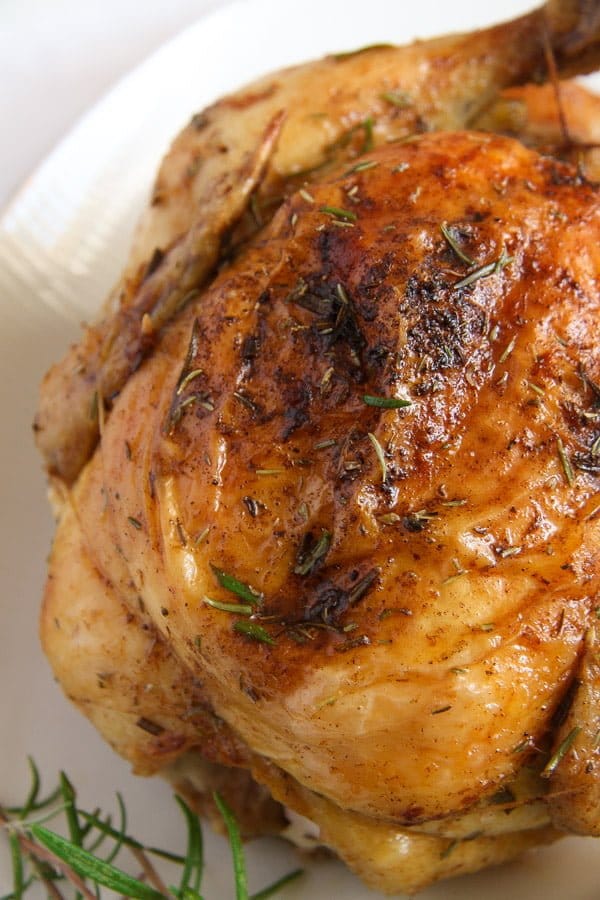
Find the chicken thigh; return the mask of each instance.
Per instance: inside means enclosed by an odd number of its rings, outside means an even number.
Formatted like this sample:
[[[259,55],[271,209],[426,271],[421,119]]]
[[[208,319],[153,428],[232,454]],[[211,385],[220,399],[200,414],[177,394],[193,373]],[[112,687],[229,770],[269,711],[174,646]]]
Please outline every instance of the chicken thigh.
[[[178,138],[162,172],[117,297],[45,383],[37,428],[50,471],[59,519],[41,622],[43,645],[66,692],[138,772],[162,772],[210,815],[209,788],[227,783],[245,832],[285,831],[289,809],[314,822],[321,842],[333,849],[370,884],[386,892],[414,891],[442,877],[483,867],[569,831],[598,834],[600,823],[588,797],[598,791],[595,632],[600,599],[600,289],[600,195],[583,170],[501,134],[459,130],[476,115],[500,132],[500,89],[540,69],[544,20],[559,64],[591,66],[600,14],[595,4],[557,5],[501,28],[506,35],[530,35],[527,54],[510,44],[502,61],[489,54],[498,32],[365,53],[315,64],[323,88],[311,101],[338,123],[302,148],[292,141],[295,106],[283,117],[277,93],[309,77],[310,69],[287,72],[217,104]],[[247,115],[243,141],[187,170],[196,135],[210,142]],[[527,143],[562,144],[560,116],[538,136],[534,110],[521,128]],[[346,64],[355,66],[345,101],[326,78]],[[415,58],[453,61],[430,69],[422,84],[414,76]],[[453,73],[462,65],[474,75],[460,97]],[[406,106],[397,92],[406,85],[415,92]],[[244,215],[252,193],[254,217]]]

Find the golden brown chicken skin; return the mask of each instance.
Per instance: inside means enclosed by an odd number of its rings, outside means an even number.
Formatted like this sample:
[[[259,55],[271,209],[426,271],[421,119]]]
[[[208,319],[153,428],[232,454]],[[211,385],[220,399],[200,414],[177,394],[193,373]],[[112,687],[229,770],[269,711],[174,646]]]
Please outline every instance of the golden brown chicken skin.
[[[103,429],[101,445],[71,495],[85,547],[95,567],[127,605],[140,605],[185,672],[198,681],[213,710],[260,762],[246,762],[261,780],[276,783],[262,759],[335,807],[391,828],[411,826],[451,835],[453,821],[491,799],[533,759],[541,770],[551,753],[556,717],[569,692],[600,597],[598,458],[600,411],[598,191],[568,165],[544,158],[506,137],[461,132],[432,134],[374,151],[338,173],[291,196],[249,248],[167,330],[155,352],[127,383]],[[393,881],[346,854],[363,876],[384,889],[397,890],[407,882]],[[545,840],[552,807],[534,823]],[[55,654],[70,651],[55,635]],[[483,851],[469,867],[490,861]]]
[[[222,99],[192,118],[190,124],[178,135],[160,167],[149,206],[141,220],[124,273],[107,301],[103,317],[86,329],[80,342],[45,377],[36,423],[37,439],[50,473],[71,485],[92,453],[99,436],[97,417],[89,413],[100,402],[108,409],[129,376],[154,347],[165,325],[186,300],[210,280],[219,262],[269,220],[283,198],[307,181],[320,180],[323,173],[371,148],[431,130],[454,130],[470,127],[496,100],[503,87],[548,77],[548,53],[561,75],[591,72],[600,62],[600,9],[597,0],[550,0],[543,6],[515,20],[470,33],[446,36],[403,46],[382,45],[339,54],[271,74]]]
[[[271,75],[196,115],[166,156],[124,273],[98,320],[45,379],[36,426],[59,517],[41,620],[43,646],[67,695],[140,774],[163,773],[201,811],[218,821],[210,796],[215,787],[229,799],[246,834],[289,832],[288,821],[305,816],[318,842],[336,851],[368,884],[384,892],[414,892],[436,880],[502,861],[565,833],[599,834],[597,618],[600,607],[600,199],[596,185],[599,100],[575,84],[504,88],[545,72],[549,57],[561,72],[584,71],[598,63],[600,6],[583,0],[552,0],[542,10],[485,32],[341,55]]]

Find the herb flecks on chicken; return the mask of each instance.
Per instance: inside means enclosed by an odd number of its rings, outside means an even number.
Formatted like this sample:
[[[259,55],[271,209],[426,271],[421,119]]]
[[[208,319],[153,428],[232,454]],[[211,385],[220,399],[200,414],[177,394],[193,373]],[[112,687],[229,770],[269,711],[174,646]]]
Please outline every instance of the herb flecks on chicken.
[[[280,74],[207,110],[179,138],[159,177],[155,204],[145,219],[128,271],[147,275],[115,314],[133,321],[154,277],[169,283],[170,264],[216,163],[211,157],[180,183],[182,155],[245,123],[244,159],[258,175],[252,201],[218,237],[229,262],[200,281],[155,328],[140,314],[149,343],[131,344],[130,371],[109,398],[101,389],[105,356],[91,352],[86,376],[72,370],[75,357],[85,366],[90,340],[105,340],[111,312],[48,378],[38,424],[61,505],[42,620],[42,638],[56,674],[69,695],[139,772],[163,772],[200,808],[208,792],[231,779],[237,815],[245,831],[284,829],[284,805],[315,822],[321,837],[369,883],[387,892],[414,891],[432,881],[511,857],[566,830],[596,834],[599,820],[585,797],[597,787],[595,631],[600,598],[600,354],[600,195],[579,166],[536,152],[538,142],[563,151],[560,116],[536,132],[534,105],[516,138],[462,129],[488,106],[488,126],[504,132],[498,89],[544,70],[538,12],[501,30],[512,39],[500,48],[496,31],[396,49],[379,49]],[[570,55],[573,5],[554,4],[546,10],[557,63],[592,67],[597,47],[597,6],[581,6],[593,29],[588,41],[577,28],[578,57]],[[275,113],[311,77],[336,79],[343,69],[347,95],[310,94],[311,108],[338,124],[319,142],[304,99],[281,119]],[[94,386],[102,402],[102,438],[86,463],[97,433],[76,410]],[[61,432],[59,406],[71,404],[73,415]],[[72,453],[73,441],[85,432],[85,453]],[[416,84],[416,59],[432,67]],[[600,102],[585,96],[599,116]]]

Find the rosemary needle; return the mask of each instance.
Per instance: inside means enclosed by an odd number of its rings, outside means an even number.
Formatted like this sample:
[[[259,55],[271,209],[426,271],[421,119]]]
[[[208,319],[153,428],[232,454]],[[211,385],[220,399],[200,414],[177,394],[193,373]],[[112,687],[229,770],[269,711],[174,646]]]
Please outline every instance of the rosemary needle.
[[[387,465],[385,459],[384,452],[379,441],[373,433],[369,432],[368,437],[372,444],[380,466],[382,475],[382,483],[385,483],[387,478]]]
[[[247,877],[243,850],[239,828],[231,810],[220,795],[216,791],[213,795],[214,801],[222,817],[228,833],[232,855],[235,880],[236,894],[236,900],[249,900],[247,884]]]
[[[64,862],[80,876],[91,878],[98,884],[109,888],[136,900],[163,900],[163,895],[152,887],[133,878],[120,869],[96,857],[87,850],[71,842],[41,825],[31,825],[30,830],[32,835],[39,843]]]
[[[31,784],[25,801],[20,807],[0,807],[0,829],[7,833],[13,872],[13,889],[10,900],[22,900],[29,889],[39,880],[52,900],[62,900],[63,894],[55,884],[66,879],[74,888],[77,896],[90,900],[100,898],[99,887],[106,887],[126,897],[142,900],[201,900],[200,890],[204,866],[202,831],[199,819],[183,800],[175,798],[185,818],[187,829],[187,849],[184,857],[156,848],[146,847],[126,833],[126,810],[121,796],[117,794],[120,814],[119,828],[112,827],[110,815],[104,819],[99,809],[90,813],[78,807],[76,791],[65,773],[61,773],[58,788],[46,797],[40,797],[41,779],[35,762],[30,758]],[[298,870],[289,873],[254,895],[248,895],[245,863],[238,825],[232,812],[220,798],[214,797],[228,830],[233,853],[237,900],[266,900],[302,873]],[[179,886],[168,889],[147,857],[149,853],[162,857],[182,867]],[[142,867],[147,881],[133,877],[112,863],[122,847],[128,847]],[[41,823],[62,813],[66,817],[68,838],[45,827]],[[114,841],[114,846],[104,858],[97,856],[96,849],[104,839]],[[34,813],[45,813],[35,823],[27,820]]]

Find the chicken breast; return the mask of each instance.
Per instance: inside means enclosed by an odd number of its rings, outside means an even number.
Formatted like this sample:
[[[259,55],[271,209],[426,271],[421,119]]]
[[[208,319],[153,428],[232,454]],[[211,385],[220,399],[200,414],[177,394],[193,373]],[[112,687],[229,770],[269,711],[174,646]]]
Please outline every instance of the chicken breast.
[[[597,834],[598,818],[585,798],[597,786],[595,621],[600,603],[600,353],[600,196],[578,167],[524,145],[548,144],[561,151],[564,121],[532,110],[521,124],[522,139],[460,128],[477,113],[483,126],[508,131],[497,91],[540,65],[539,17],[546,15],[559,63],[591,65],[598,5],[554,5],[499,32],[537,37],[494,58],[498,31],[393,50],[376,50],[276,76],[276,89],[252,88],[213,107],[178,139],[158,179],[158,205],[145,217],[120,296],[46,380],[37,427],[51,474],[59,520],[42,616],[43,643],[63,688],[138,772],[162,772],[204,809],[211,785],[228,783],[246,832],[286,830],[281,804],[314,822],[320,837],[371,885],[390,893],[416,890],[442,877],[500,862],[565,830]],[[315,158],[292,141],[295,105],[281,116],[279,91],[297,92],[313,72],[325,87],[317,100],[338,116],[337,130],[323,136]],[[228,166],[211,155],[179,185],[183,149],[240,126],[241,115],[249,128]],[[434,79],[442,57],[477,74],[458,100],[455,78]],[[338,66],[355,66],[345,100],[332,89]],[[415,77],[415,58],[439,61],[423,82]],[[405,107],[397,92],[406,82],[418,97]],[[192,214],[213,177],[213,197]],[[376,127],[371,103],[386,113]],[[252,193],[253,222],[243,215]]]

